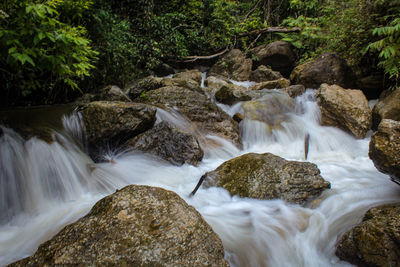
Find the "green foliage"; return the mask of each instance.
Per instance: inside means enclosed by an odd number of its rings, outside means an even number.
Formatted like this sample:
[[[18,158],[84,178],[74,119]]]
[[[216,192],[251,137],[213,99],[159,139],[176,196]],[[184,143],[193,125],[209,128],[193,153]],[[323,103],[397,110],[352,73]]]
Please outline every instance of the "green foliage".
[[[373,31],[373,35],[380,37],[381,39],[372,43],[368,45],[367,49],[373,51],[379,52],[379,56],[380,60],[378,66],[384,68],[386,74],[397,81],[400,77],[400,12],[395,12],[397,13],[396,17],[391,15],[386,18],[393,18],[393,19],[388,26],[375,28]]]
[[[90,41],[84,37],[86,33],[85,28],[78,26],[73,26],[59,20],[62,9],[69,1],[58,0],[46,1],[36,1],[28,0],[20,1],[15,0],[3,2],[0,7],[4,14],[0,19],[0,58],[1,78],[7,82],[2,87],[4,95],[18,95],[27,96],[40,89],[44,95],[51,93],[58,94],[52,90],[63,88],[78,89],[77,80],[89,75],[89,71],[93,68],[92,62],[96,55],[90,46]],[[80,1],[81,5],[75,5],[85,10],[91,1]]]

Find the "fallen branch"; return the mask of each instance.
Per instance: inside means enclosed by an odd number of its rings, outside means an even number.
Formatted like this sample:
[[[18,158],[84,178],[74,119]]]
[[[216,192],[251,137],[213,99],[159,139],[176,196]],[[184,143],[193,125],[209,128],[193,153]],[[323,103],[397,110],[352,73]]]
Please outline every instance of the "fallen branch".
[[[256,30],[248,32],[240,33],[237,35],[239,38],[251,35],[256,35],[264,33],[287,33],[296,32],[300,32],[301,29],[297,27],[292,28],[276,27],[267,27],[269,28],[265,28],[258,30]]]
[[[210,59],[215,58],[219,56],[224,54],[229,51],[229,47],[226,47],[224,50],[215,54],[206,56],[191,56],[185,57],[183,61],[180,62],[193,62],[199,59]]]

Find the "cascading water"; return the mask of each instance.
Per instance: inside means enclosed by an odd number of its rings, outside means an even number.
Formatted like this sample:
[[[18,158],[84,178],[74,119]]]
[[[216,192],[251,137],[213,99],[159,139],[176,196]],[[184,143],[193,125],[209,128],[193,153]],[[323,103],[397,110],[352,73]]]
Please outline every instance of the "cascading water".
[[[65,225],[74,221],[85,214],[100,198],[127,184],[143,184],[162,187],[176,192],[199,211],[223,241],[226,257],[232,266],[350,266],[338,260],[334,255],[337,238],[360,220],[367,209],[375,205],[398,201],[400,190],[387,176],[378,172],[368,157],[369,138],[358,140],[339,130],[331,127],[321,127],[318,122],[319,112],[310,90],[290,104],[290,100],[278,92],[273,92],[251,103],[240,103],[231,107],[221,106],[230,114],[240,112],[246,116],[241,123],[244,149],[240,151],[227,141],[214,136],[198,136],[202,140],[212,140],[215,145],[206,145],[207,141],[201,142],[206,156],[199,166],[184,165],[180,167],[174,166],[148,155],[134,151],[109,156],[114,159],[108,163],[94,163],[84,152],[84,139],[79,118],[77,114],[64,119],[65,134],[54,133],[55,141],[50,144],[35,138],[25,141],[12,130],[3,127],[0,142],[0,267],[34,253],[40,243],[50,238]],[[188,197],[200,178],[206,171],[213,170],[226,160],[248,152],[270,152],[288,159],[304,161],[304,138],[306,134],[310,135],[308,160],[318,165],[324,178],[332,183],[332,189],[324,192],[319,201],[314,201],[314,206],[306,208],[286,203],[281,200],[261,200],[233,197],[221,188],[200,188],[194,197]],[[191,129],[190,123],[177,113],[158,110],[157,121],[166,120],[182,128]],[[257,112],[265,112],[258,109],[267,106],[272,97],[277,105],[274,112],[279,112],[267,121],[263,121],[262,116],[257,117]],[[194,127],[193,134],[201,135]]]

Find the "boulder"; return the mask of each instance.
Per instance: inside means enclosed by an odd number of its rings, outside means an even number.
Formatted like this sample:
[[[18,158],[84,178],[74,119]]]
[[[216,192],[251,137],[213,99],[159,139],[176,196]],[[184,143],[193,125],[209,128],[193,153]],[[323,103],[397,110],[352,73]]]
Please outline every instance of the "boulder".
[[[139,103],[99,101],[78,106],[78,109],[81,114],[86,130],[86,135],[90,153],[96,160],[98,152],[105,148],[116,146],[137,135],[153,127],[156,119],[156,108],[151,106]]]
[[[246,89],[243,87],[232,84],[228,84],[224,86],[223,86],[215,92],[215,97],[218,102],[230,105],[237,103],[237,102],[251,100],[251,96],[250,96],[246,93]]]
[[[279,89],[284,88],[290,86],[290,82],[289,80],[284,78],[279,78],[281,79],[270,81],[269,81],[258,83],[249,87],[248,89],[251,90],[273,89]]]
[[[307,162],[288,161],[282,158],[269,153],[261,154],[249,153],[225,162],[212,172],[206,173],[205,179],[203,184],[205,187],[218,186],[223,188],[230,192],[231,195],[238,195],[241,197],[247,197],[261,199],[282,199],[288,202],[303,205],[309,201],[319,196],[323,190],[330,188],[330,183],[326,181],[320,176],[320,172],[315,164]]]
[[[263,66],[265,65],[260,65],[256,70],[252,71],[249,79],[252,81],[258,82],[262,82],[269,81],[277,80],[284,77],[277,71],[273,71],[270,67]]]
[[[303,94],[306,90],[304,86],[302,85],[292,85],[282,89],[291,97],[294,98]]]
[[[369,100],[373,99],[377,99],[382,91],[383,91],[384,85],[384,75],[380,74],[376,74],[378,75],[373,75],[361,77],[357,79],[357,88],[360,88],[364,93]]]
[[[196,165],[202,160],[204,154],[195,136],[176,127],[167,122],[162,121],[151,129],[143,133],[128,141],[124,146],[130,147],[135,150],[138,150],[150,153],[159,157],[175,165],[181,165],[186,163]]]
[[[391,92],[387,92],[385,96],[381,99],[378,102],[374,107],[372,111],[372,116],[373,126],[372,124],[373,129],[377,129],[379,124],[382,119],[388,119],[400,121],[400,87]]]
[[[172,77],[177,78],[185,80],[192,80],[198,83],[199,87],[200,86],[202,79],[202,77],[200,71],[196,69],[192,69],[194,70],[189,70],[177,73]]]
[[[229,140],[240,147],[241,145],[241,139],[238,124],[207,97],[207,96],[196,91],[181,87],[173,86],[166,86],[156,90],[148,91],[146,99],[140,99],[144,102],[149,104],[167,106],[175,109],[192,121],[197,128],[207,134],[211,134],[218,135]]]
[[[296,59],[296,57],[293,51],[290,43],[282,41],[277,41],[269,44],[258,46],[251,50],[251,52],[256,59],[254,64],[257,66],[261,65],[270,66],[273,70],[278,71],[284,75],[284,76],[288,77],[292,70]]]
[[[391,176],[392,180],[399,184],[400,184],[400,121],[396,121],[387,119],[383,119],[380,124],[377,131],[372,135],[369,148],[369,156],[373,161],[375,166],[378,170]]]
[[[345,88],[353,88],[356,79],[351,69],[344,60],[337,55],[333,53],[326,53],[317,57],[306,63],[297,66],[293,71],[290,76],[291,81],[296,84],[303,84],[307,88],[318,88],[322,83],[335,84],[339,85]]]
[[[212,66],[208,74],[210,76],[222,76],[231,79],[239,81],[245,81],[249,79],[251,73],[252,67],[252,60],[246,57],[244,53],[238,49],[233,49],[225,55]]]
[[[341,259],[358,266],[374,266],[378,267],[395,266],[399,266],[400,262],[400,205],[386,205],[370,209],[366,214],[361,223],[343,235],[337,246],[336,255]]]
[[[369,107],[367,99],[361,90],[356,90],[344,89],[337,85],[322,84],[316,93],[317,102],[321,111],[321,119],[322,125],[337,127],[351,133],[358,138],[364,138],[368,130],[370,130],[372,122],[372,113]]]
[[[34,255],[10,265],[11,266],[230,266],[224,259],[224,251],[222,243],[218,237],[195,209],[190,206],[175,193],[159,188],[144,186],[130,185],[103,199],[96,203],[89,214],[63,229],[50,240],[41,245]]]
[[[132,82],[127,84],[127,85],[124,89],[125,94],[127,95],[133,100],[141,96],[142,96],[143,93],[159,88],[163,86],[162,81],[164,79],[152,76],[148,76],[148,77],[143,78]]]
[[[153,69],[154,73],[159,77],[162,77],[170,75],[175,73],[175,70],[169,65],[165,63],[163,63],[157,66],[157,67]]]

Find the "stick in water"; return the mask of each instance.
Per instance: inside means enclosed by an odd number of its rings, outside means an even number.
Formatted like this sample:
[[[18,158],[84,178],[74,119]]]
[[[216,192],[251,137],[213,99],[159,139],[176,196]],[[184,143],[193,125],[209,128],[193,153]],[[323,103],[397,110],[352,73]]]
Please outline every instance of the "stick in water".
[[[201,177],[195,188],[190,194],[189,196],[191,197],[194,196],[197,191],[201,185],[202,183],[205,179],[207,175],[205,174],[202,176]]]
[[[309,141],[310,137],[309,133],[306,133],[304,141],[304,146],[305,160],[307,160],[308,153],[309,149]]]

